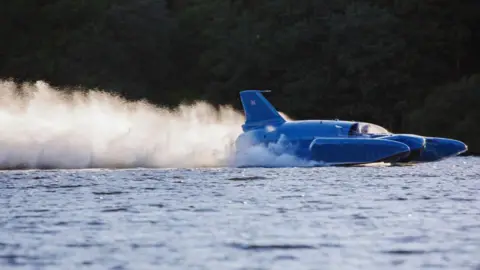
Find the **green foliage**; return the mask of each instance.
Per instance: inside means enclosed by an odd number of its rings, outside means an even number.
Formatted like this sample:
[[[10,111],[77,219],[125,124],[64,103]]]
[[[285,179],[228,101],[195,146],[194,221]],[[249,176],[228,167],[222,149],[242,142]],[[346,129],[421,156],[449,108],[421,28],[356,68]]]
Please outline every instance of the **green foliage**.
[[[0,43],[0,76],[26,80],[42,79],[57,85],[81,85],[115,91],[128,98],[136,99],[145,98],[155,103],[173,105],[186,101],[205,99],[216,104],[233,104],[239,109],[238,92],[244,89],[273,89],[276,94],[271,97],[279,109],[296,118],[341,118],[375,122],[394,131],[419,133],[465,139],[472,151],[480,153],[480,146],[476,137],[478,117],[473,103],[478,94],[476,77],[456,83],[450,83],[479,72],[480,22],[480,5],[477,0],[449,1],[326,0],[322,1],[264,0],[96,0],[70,1],[66,0],[38,1],[17,0],[4,3],[0,12],[0,35],[5,41]]]
[[[476,153],[480,153],[480,141],[478,137],[480,133],[480,73],[464,78],[458,82],[449,84],[438,88],[433,91],[427,96],[424,106],[415,110],[409,114],[408,121],[408,129],[425,135],[451,137],[465,141],[469,143],[469,148]]]
[[[0,74],[22,80],[33,80],[42,79],[58,84],[79,84],[90,87],[99,87],[119,91],[124,95],[136,98],[148,97],[152,88],[155,84],[163,82],[168,68],[169,30],[169,20],[164,1],[152,0],[126,1],[101,0],[89,1],[77,1],[57,0],[55,1],[9,1],[1,7],[6,16],[1,23],[0,36],[8,38],[9,43],[3,43],[6,56],[0,66]],[[137,89],[128,93],[127,89]]]

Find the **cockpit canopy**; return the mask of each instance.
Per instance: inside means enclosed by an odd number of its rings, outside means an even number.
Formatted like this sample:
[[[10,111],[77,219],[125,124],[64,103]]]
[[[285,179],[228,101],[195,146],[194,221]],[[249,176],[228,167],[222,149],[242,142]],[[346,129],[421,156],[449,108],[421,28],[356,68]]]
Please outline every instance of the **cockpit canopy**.
[[[374,124],[363,122],[358,122],[351,126],[350,132],[349,130],[349,135],[386,135],[390,134],[390,132],[384,128],[380,126]]]

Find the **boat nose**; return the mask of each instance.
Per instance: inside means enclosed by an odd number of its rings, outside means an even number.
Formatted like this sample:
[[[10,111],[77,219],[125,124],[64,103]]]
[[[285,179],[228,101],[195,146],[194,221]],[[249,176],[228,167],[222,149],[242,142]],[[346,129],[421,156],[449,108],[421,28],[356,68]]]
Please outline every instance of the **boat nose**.
[[[437,149],[439,151],[445,156],[455,156],[464,153],[468,148],[466,144],[458,140],[442,138],[440,138],[436,140],[438,144]]]
[[[468,146],[464,143],[460,141],[456,140],[451,140],[451,144],[452,152],[454,152],[458,154],[461,154],[467,151],[468,150]]]

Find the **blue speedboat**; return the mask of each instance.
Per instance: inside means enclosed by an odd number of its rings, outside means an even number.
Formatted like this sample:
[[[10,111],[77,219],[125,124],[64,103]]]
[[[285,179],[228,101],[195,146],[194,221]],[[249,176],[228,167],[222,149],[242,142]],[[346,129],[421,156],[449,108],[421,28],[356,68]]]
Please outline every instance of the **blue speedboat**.
[[[263,95],[261,90],[247,90],[239,92],[246,119],[242,126],[243,132],[237,139],[235,143],[237,154],[247,151],[252,147],[260,145],[265,146],[275,155],[290,154],[301,159],[318,162],[327,165],[356,165],[381,162],[399,163],[431,162],[455,156],[467,151],[467,146],[461,141],[446,138],[428,137],[410,134],[392,134],[383,127],[370,123],[351,121],[329,120],[314,120],[286,121]],[[268,147],[273,144],[281,147]]]

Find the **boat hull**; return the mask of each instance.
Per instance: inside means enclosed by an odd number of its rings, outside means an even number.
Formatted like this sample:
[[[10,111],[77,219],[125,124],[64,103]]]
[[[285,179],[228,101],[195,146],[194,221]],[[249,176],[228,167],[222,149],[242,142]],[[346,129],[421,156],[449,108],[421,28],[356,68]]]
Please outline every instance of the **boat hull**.
[[[407,134],[399,134],[384,136],[362,137],[323,137],[311,139],[290,139],[284,136],[277,140],[261,140],[270,138],[261,134],[255,134],[257,135],[249,138],[249,144],[243,146],[243,151],[238,152],[245,152],[249,147],[261,145],[271,154],[275,156],[290,155],[302,160],[314,162],[320,166],[340,166],[361,165],[381,162],[399,164],[427,162],[431,162],[454,156],[467,151],[467,146],[462,142],[455,140],[443,138],[433,138]]]
[[[257,145],[263,147],[274,156],[290,156],[307,161],[313,161],[323,165],[358,165],[381,162],[385,162],[401,164],[421,162],[431,162],[461,154],[467,150],[467,146],[460,141],[444,138],[427,137],[410,134],[395,134],[380,126],[370,123],[358,121],[330,120],[303,120],[287,121],[263,95],[261,90],[245,90],[240,92],[240,96],[245,117],[245,122],[242,126],[243,133],[238,137],[235,143],[238,152],[243,153],[253,146],[258,149]],[[253,151],[253,156],[261,161],[267,157],[261,153]]]

